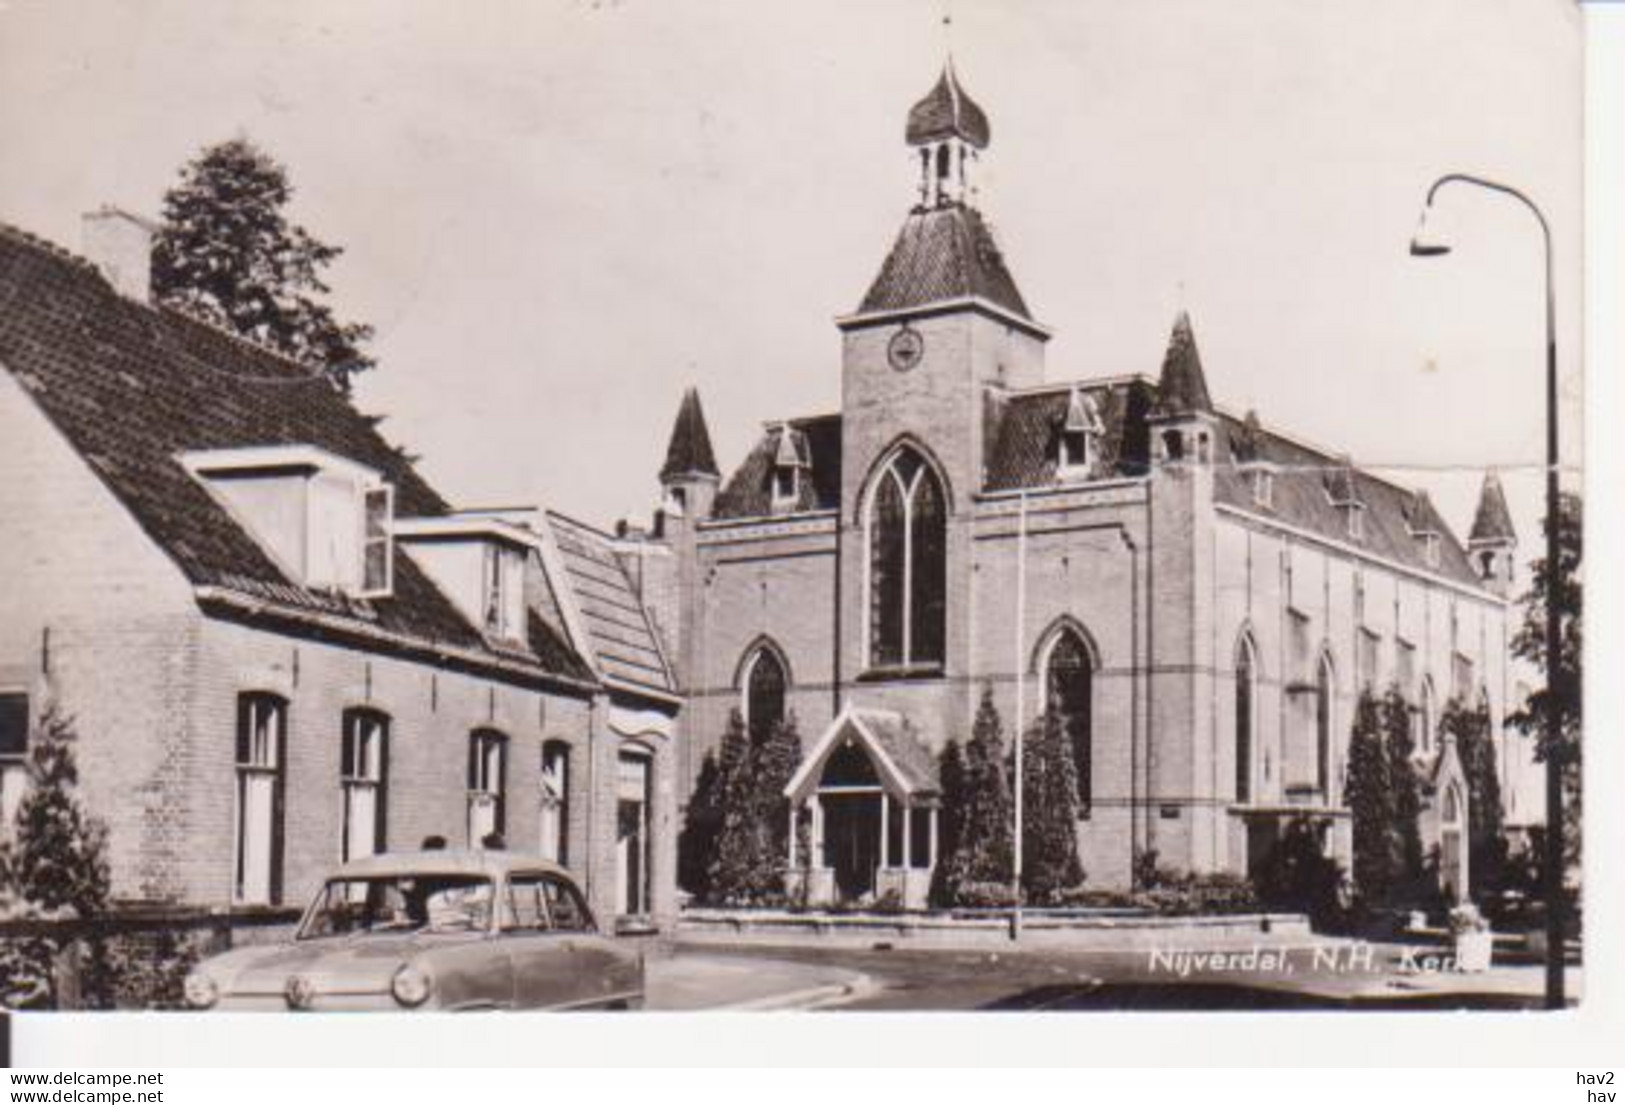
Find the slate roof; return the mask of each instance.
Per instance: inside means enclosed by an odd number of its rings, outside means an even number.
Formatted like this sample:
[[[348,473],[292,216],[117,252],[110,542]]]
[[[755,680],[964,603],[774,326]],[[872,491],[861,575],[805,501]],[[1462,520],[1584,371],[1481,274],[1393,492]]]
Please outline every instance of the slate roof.
[[[697,389],[690,387],[685,391],[669,442],[666,459],[660,471],[660,480],[667,481],[676,477],[693,475],[718,476],[719,472]]]
[[[1058,477],[1059,441],[1071,400],[1072,386],[1025,393],[988,392],[985,437],[988,447],[984,477],[984,489],[998,491],[1054,486]],[[1149,431],[1146,420],[1156,394],[1147,380],[1133,378],[1113,381],[1081,382],[1076,388],[1093,399],[1104,429],[1099,446],[1098,478],[1143,475],[1149,468]]]
[[[1256,434],[1258,461],[1275,466],[1270,508],[1255,505],[1247,473],[1235,465],[1227,440],[1242,432],[1243,420],[1221,413],[1219,420],[1223,433],[1214,480],[1215,500],[1265,518],[1271,518],[1339,542],[1349,542],[1345,509],[1334,505],[1327,477],[1333,475],[1334,490],[1343,491],[1364,505],[1363,538],[1354,544],[1367,551],[1424,572],[1434,573],[1477,588],[1482,584],[1459,542],[1426,494],[1401,487],[1351,465],[1347,457],[1319,450],[1262,428]],[[1427,563],[1425,545],[1417,536],[1425,532],[1438,533],[1440,562],[1436,568]]]
[[[564,563],[565,583],[581,616],[587,645],[600,675],[632,686],[670,693],[675,684],[647,612],[612,544],[610,535],[551,510],[544,517]]]
[[[1157,414],[1178,415],[1212,411],[1212,406],[1199,353],[1188,313],[1182,310],[1176,318],[1162,365],[1158,386]]]
[[[860,305],[859,313],[899,310],[978,295],[1026,320],[1032,318],[987,224],[978,211],[957,203],[930,209],[917,209],[908,216],[879,272]]]
[[[231,616],[292,632],[320,621],[323,635],[359,634],[373,648],[380,630],[401,644],[432,651],[444,647],[544,676],[584,676],[587,669],[545,625],[532,628],[532,650],[491,645],[397,544],[392,596],[364,600],[306,587],[285,575],[261,546],[176,459],[182,452],[254,446],[310,445],[377,470],[394,485],[397,514],[433,517],[447,513],[447,503],[416,473],[407,457],[376,432],[377,419],[362,415],[327,382],[306,368],[170,309],[142,305],[118,294],[91,264],[26,233],[0,223],[0,361],[162,551],[195,586],[213,588],[218,596],[203,604],[209,613],[221,613],[231,595],[254,601],[255,615],[236,608]]]
[[[908,116],[905,137],[907,143],[916,147],[955,137],[962,139],[978,149],[984,149],[990,144],[990,128],[985,112],[962,90],[950,61],[929,93],[912,107]]]
[[[1498,475],[1492,471],[1485,475],[1469,538],[1470,543],[1486,542],[1493,543],[1517,540],[1510,513]]]
[[[936,760],[905,716],[892,710],[847,706],[829,725],[813,744],[785,787],[784,794],[798,802],[816,788],[829,759],[840,745],[854,737],[863,744],[886,788],[901,797],[939,794],[940,786]]]
[[[839,509],[841,489],[841,420],[838,414],[789,421],[798,452],[804,448],[806,465],[800,481],[800,499],[795,508],[799,511]],[[772,514],[771,479],[781,436],[781,426],[776,424],[767,428],[758,442],[722,488],[713,503],[712,517],[718,519],[758,517]]]
[[[891,711],[871,709],[852,709],[851,714],[881,747],[902,776],[910,793],[935,793],[940,789],[936,761],[902,714]]]

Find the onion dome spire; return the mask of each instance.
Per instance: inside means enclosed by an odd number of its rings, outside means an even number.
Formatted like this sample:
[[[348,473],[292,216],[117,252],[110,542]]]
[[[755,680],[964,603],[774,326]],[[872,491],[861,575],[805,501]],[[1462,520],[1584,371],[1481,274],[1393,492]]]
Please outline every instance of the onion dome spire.
[[[972,197],[970,178],[971,167],[990,143],[990,127],[985,113],[960,86],[950,57],[932,90],[910,109],[905,132],[906,143],[919,151],[921,206],[927,208],[968,203]]]

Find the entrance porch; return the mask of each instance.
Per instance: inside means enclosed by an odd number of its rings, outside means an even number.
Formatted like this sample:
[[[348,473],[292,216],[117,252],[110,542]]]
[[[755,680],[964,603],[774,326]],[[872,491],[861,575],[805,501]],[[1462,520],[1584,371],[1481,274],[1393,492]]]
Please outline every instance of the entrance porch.
[[[889,711],[848,709],[835,719],[815,744],[784,792],[790,801],[789,849],[786,891],[791,900],[814,906],[893,903],[903,909],[925,909],[938,851],[939,790],[934,759],[903,716]]]

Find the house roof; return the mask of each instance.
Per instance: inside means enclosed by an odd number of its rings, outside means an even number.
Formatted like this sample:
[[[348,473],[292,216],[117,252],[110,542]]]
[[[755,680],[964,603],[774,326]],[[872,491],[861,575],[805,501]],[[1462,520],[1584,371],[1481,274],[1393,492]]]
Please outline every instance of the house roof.
[[[1469,537],[1469,543],[1492,543],[1515,542],[1516,536],[1510,512],[1500,480],[1495,472],[1487,472],[1484,478],[1479,499]]]
[[[924,145],[954,137],[962,139],[978,149],[985,149],[990,143],[990,127],[985,113],[960,86],[951,60],[946,64],[934,87],[910,109],[905,134],[906,143],[913,146]]]
[[[234,616],[291,632],[317,632],[326,638],[354,634],[380,650],[384,639],[418,650],[450,649],[475,660],[486,655],[503,675],[580,678],[588,671],[546,625],[533,626],[529,647],[491,644],[397,545],[394,554],[394,591],[387,598],[359,599],[305,586],[286,575],[265,550],[182,464],[180,455],[202,450],[306,444],[377,471],[394,486],[398,515],[442,516],[448,505],[415,471],[409,458],[377,433],[377,419],[360,414],[330,383],[307,368],[171,309],[148,306],[119,295],[90,263],[26,233],[0,223],[0,362],[190,583],[213,596],[205,609],[233,604]]]
[[[805,463],[795,511],[839,509],[841,489],[841,419],[837,414],[790,421],[788,425],[792,432],[790,442]],[[773,512],[771,482],[785,425],[777,423],[767,428],[745,459],[726,482],[713,503],[712,518],[723,519],[765,516]]]
[[[666,459],[660,471],[660,479],[665,482],[678,477],[696,475],[716,477],[719,473],[697,389],[690,387],[685,391],[669,442]]]
[[[580,617],[583,643],[601,677],[635,687],[669,694],[676,685],[646,609],[608,534],[551,510],[544,517],[562,560],[569,600]]]
[[[907,218],[879,272],[859,307],[859,314],[907,309],[969,297],[980,297],[1024,319],[1032,319],[989,226],[977,211],[959,203],[930,209],[916,209]]]

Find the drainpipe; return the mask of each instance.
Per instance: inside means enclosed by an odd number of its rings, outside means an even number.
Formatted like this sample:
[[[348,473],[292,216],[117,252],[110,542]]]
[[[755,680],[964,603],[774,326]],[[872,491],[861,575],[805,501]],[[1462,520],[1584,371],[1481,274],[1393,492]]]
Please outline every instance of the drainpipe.
[[[1017,555],[1017,575],[1014,654],[1016,666],[1016,692],[1014,750],[1014,827],[1012,884],[1014,903],[1011,920],[1011,939],[1019,939],[1022,919],[1022,899],[1024,800],[1025,655],[1026,559],[1027,535],[1027,497],[1024,490],[1019,497]]]

